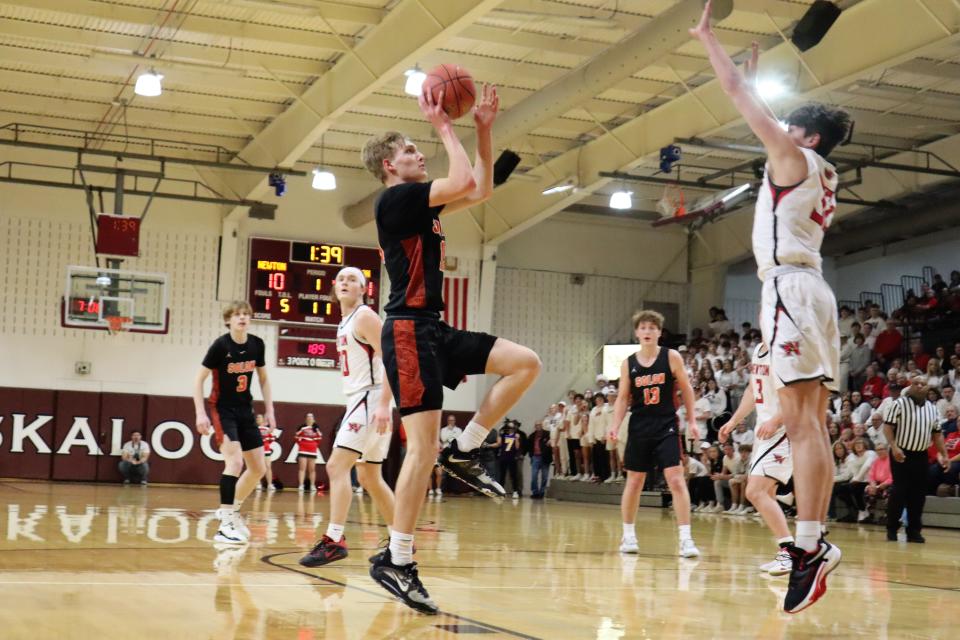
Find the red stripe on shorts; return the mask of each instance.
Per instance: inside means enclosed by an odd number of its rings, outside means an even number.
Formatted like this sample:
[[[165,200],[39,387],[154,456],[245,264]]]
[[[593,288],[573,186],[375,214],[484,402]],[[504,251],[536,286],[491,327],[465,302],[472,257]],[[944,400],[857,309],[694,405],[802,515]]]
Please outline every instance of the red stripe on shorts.
[[[215,404],[211,404],[210,409],[210,415],[215,431],[214,438],[218,449],[222,444],[224,438],[224,434],[219,414]]]
[[[400,241],[408,261],[408,273],[409,279],[405,299],[406,305],[412,308],[423,308],[426,303],[426,294],[424,276],[423,251],[422,240],[420,235]]]
[[[400,408],[416,407],[421,405],[425,389],[421,377],[415,330],[415,322],[411,320],[394,320],[393,324],[394,342],[394,348],[397,360],[397,365],[399,386]]]

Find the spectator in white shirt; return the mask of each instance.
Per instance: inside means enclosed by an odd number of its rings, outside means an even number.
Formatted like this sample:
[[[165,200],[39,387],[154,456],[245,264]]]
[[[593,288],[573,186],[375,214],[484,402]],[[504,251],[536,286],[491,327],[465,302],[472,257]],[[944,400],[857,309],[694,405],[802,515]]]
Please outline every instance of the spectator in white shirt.
[[[875,448],[880,445],[889,445],[883,431],[883,426],[885,413],[879,410],[875,410],[871,415],[866,430],[867,434],[873,443]]]
[[[148,484],[149,465],[147,461],[151,453],[149,445],[143,441],[140,432],[132,432],[130,441],[123,445],[121,452],[121,460],[119,464],[119,470],[124,479],[123,484],[138,483],[144,486]]]
[[[866,510],[864,498],[864,490],[869,482],[869,473],[872,466],[878,457],[876,453],[868,449],[864,440],[859,438],[854,440],[852,450],[847,456],[837,473],[834,480],[840,484],[835,485],[835,494],[848,506],[849,512],[845,517],[838,519],[842,522],[852,522],[865,519],[866,515]]]
[[[748,430],[745,422],[741,422],[737,426],[731,436],[735,446],[738,450],[741,445],[753,445],[755,441],[755,434],[753,430]]]
[[[745,387],[745,382],[742,375],[733,368],[733,362],[730,358],[723,361],[722,371],[717,377],[718,387],[727,394],[730,400],[730,404],[735,407],[739,406]]]
[[[873,409],[869,403],[863,400],[861,393],[858,391],[851,392],[851,414],[854,423],[862,424],[866,424]]]
[[[728,404],[728,399],[726,393],[719,388],[715,379],[709,379],[707,383],[706,391],[703,395],[710,401],[711,411],[713,415],[711,423],[713,430],[717,430],[729,419]]]
[[[872,324],[864,324],[861,329],[861,333],[864,338],[864,344],[872,353],[876,340],[876,333]]]
[[[839,311],[838,328],[841,336],[851,336],[852,334],[851,328],[856,319],[852,309],[845,305],[840,307]]]
[[[954,387],[949,384],[945,384],[941,389],[941,398],[936,404],[942,419],[946,419],[946,413],[949,407],[954,407],[960,414],[960,402],[956,396]]]

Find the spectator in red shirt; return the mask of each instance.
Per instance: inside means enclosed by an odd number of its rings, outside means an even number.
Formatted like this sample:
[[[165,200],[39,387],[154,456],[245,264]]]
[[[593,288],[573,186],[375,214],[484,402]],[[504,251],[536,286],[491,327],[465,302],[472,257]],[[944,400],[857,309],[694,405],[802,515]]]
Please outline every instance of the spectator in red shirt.
[[[930,355],[923,352],[923,348],[922,341],[918,339],[913,339],[910,344],[910,349],[911,353],[910,357],[915,363],[918,369],[925,371],[931,357]]]
[[[884,391],[885,383],[884,378],[878,375],[876,367],[871,364],[866,369],[866,381],[863,386],[861,392],[863,397],[869,398],[875,396],[882,396]]]
[[[306,413],[305,423],[298,428],[295,438],[298,449],[298,492],[304,492],[304,486],[305,476],[308,476],[310,484],[310,491],[318,490],[316,479],[316,465],[320,456],[319,447],[322,437],[320,430],[312,413]]]
[[[960,432],[952,431],[945,439],[945,445],[947,452],[949,467],[946,471],[936,460],[936,447],[932,447],[934,451],[934,460],[930,467],[930,483],[928,493],[932,495],[938,495],[953,496],[957,495],[957,485],[960,485]],[[941,485],[948,485],[942,490]]]
[[[898,356],[902,347],[903,337],[901,333],[896,329],[897,324],[895,320],[891,319],[886,321],[886,328],[878,334],[874,348],[874,352],[882,361],[886,362]]]

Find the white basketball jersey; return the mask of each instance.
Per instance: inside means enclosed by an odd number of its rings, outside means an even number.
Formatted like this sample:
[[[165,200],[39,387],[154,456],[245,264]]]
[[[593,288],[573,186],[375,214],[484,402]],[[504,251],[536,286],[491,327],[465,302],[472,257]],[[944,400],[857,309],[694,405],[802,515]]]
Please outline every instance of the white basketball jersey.
[[[838,178],[835,168],[812,149],[800,148],[807,162],[807,177],[797,185],[774,186],[769,179],[769,162],[767,165],[757,201],[752,236],[753,250],[758,267],[758,277],[763,281],[767,271],[779,265],[785,265],[809,267],[821,272],[822,266],[821,247],[825,231],[831,223],[836,207],[836,193]]]
[[[357,338],[355,331],[356,318],[361,309],[366,305],[361,305],[347,317],[342,320],[338,326],[337,339],[340,366],[343,377],[343,390],[347,396],[382,384],[383,369],[381,359],[375,356],[373,347]]]
[[[757,419],[756,423],[757,427],[779,414],[779,406],[777,393],[772,375],[770,353],[765,350],[765,345],[761,344],[755,347],[749,368],[750,372],[750,382],[754,396]],[[775,434],[769,439],[756,438],[757,442],[777,441],[785,432],[785,427],[781,424]]]

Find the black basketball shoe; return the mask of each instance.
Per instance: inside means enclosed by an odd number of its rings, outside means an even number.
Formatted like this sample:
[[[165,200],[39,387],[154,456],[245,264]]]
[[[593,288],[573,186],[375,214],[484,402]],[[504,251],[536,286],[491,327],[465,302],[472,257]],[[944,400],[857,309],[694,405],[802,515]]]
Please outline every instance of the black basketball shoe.
[[[436,615],[439,611],[419,579],[416,562],[401,566],[397,566],[392,563],[390,551],[386,550],[372,558],[372,565],[369,572],[371,577],[381,586],[414,610],[430,615]]]
[[[784,611],[788,613],[797,613],[815,603],[827,590],[826,578],[840,562],[842,555],[838,547],[821,538],[817,550],[810,552],[794,545],[784,545],[791,558],[792,566],[787,593],[784,602]]]
[[[468,485],[475,490],[497,500],[502,499],[506,493],[502,486],[488,475],[479,460],[479,449],[464,453],[460,451],[456,440],[453,440],[443,448],[438,458],[438,462],[445,471]]]
[[[348,553],[345,537],[341,537],[339,542],[334,541],[325,534],[315,545],[308,554],[304,556],[299,560],[299,564],[306,567],[315,567],[322,566],[347,557]]]

